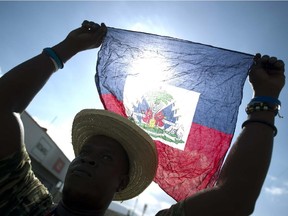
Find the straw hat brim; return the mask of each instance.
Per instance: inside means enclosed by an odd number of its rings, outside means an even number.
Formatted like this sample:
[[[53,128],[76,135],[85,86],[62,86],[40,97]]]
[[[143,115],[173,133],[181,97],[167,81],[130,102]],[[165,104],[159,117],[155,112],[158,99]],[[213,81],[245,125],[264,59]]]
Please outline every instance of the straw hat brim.
[[[125,200],[130,199],[138,195],[146,189],[154,179],[156,173],[158,161],[157,156],[157,152],[154,141],[152,139],[147,133],[134,123],[126,118],[112,112],[106,110],[90,109],[84,109],[77,114],[74,119],[72,129],[72,143],[75,155],[77,157],[82,147],[89,138],[96,135],[104,135],[112,138],[119,142],[127,153],[129,160],[129,182],[126,188],[121,191],[115,193],[113,200]]]

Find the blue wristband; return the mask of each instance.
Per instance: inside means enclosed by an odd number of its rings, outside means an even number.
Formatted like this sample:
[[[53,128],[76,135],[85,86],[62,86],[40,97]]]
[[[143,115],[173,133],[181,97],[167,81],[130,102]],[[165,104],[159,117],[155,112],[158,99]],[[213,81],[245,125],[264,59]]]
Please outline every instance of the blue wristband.
[[[279,107],[281,106],[281,102],[276,98],[268,96],[256,96],[258,97],[254,97],[251,101],[250,103],[253,102],[261,102],[270,104],[274,105],[278,105]]]
[[[63,62],[62,61],[56,53],[52,48],[45,48],[44,47],[43,52],[49,56],[49,57],[55,61],[58,67],[58,68],[62,69],[64,66]]]

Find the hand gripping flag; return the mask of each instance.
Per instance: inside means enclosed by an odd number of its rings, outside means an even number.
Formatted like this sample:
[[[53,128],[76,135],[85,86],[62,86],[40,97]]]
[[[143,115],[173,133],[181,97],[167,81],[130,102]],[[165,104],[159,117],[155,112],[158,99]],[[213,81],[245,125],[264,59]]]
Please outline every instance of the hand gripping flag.
[[[156,35],[113,28],[108,28],[108,33],[98,54],[97,69],[95,80],[99,95],[105,109],[115,112],[130,119],[145,130],[155,141],[159,156],[159,166],[154,181],[167,193],[177,201],[182,200],[200,190],[214,185],[224,158],[229,147],[235,130],[239,106],[241,102],[244,83],[247,77],[249,68],[253,60],[252,55],[178,39]]]

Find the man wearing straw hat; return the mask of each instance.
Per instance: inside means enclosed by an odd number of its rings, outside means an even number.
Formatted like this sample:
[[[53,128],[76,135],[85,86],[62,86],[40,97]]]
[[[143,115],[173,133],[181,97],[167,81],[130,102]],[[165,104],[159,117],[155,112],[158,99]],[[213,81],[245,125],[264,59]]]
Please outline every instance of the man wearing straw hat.
[[[51,48],[44,49],[42,53],[12,69],[0,79],[0,98],[1,102],[0,113],[0,215],[94,215],[99,216],[103,215],[112,200],[126,200],[134,197],[141,193],[153,180],[157,167],[157,153],[152,139],[144,131],[128,120],[116,114],[102,110],[88,109],[80,111],[74,119],[72,130],[72,142],[76,157],[70,165],[66,175],[62,200],[57,204],[52,204],[52,199],[46,188],[35,177],[31,169],[30,161],[23,142],[23,133],[20,119],[18,114],[24,111],[33,98],[41,89],[51,75],[73,56],[79,52],[100,46],[107,31],[105,24],[98,25],[92,22],[84,21],[81,27],[73,31],[60,43]],[[158,215],[192,216],[233,215],[247,215],[251,214],[260,191],[268,169],[273,145],[273,137],[278,132],[274,124],[274,119],[280,105],[278,98],[285,82],[284,69],[284,63],[276,58],[257,54],[250,71],[249,78],[254,91],[254,97],[247,107],[248,120],[243,123],[243,130],[234,144],[225,162],[215,187],[200,192],[172,206],[168,209],[159,211]]]

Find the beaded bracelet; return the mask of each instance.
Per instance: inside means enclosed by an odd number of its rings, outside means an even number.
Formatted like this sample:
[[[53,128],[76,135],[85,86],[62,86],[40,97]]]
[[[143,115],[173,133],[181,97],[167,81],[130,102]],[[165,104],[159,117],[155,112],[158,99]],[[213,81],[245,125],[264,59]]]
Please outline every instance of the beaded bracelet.
[[[274,112],[275,116],[277,115],[280,108],[277,104],[275,104],[273,105],[262,102],[250,102],[247,106],[245,110],[247,114],[250,114],[254,112],[261,111],[269,111]]]
[[[64,66],[64,63],[63,62],[59,57],[55,51],[51,48],[45,48],[43,49],[43,53],[45,53],[52,61],[55,67],[56,71],[60,68],[61,70]]]
[[[252,123],[260,123],[268,126],[273,129],[274,137],[276,136],[278,131],[277,130],[276,126],[268,122],[261,120],[248,120],[244,121],[242,125],[242,130],[247,124]]]

